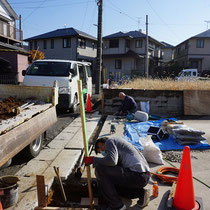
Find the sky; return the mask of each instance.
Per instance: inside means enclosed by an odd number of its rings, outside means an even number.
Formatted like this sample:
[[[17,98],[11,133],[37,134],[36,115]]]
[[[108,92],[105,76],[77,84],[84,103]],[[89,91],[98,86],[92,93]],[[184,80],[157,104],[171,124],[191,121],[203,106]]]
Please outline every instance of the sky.
[[[103,0],[103,16],[102,35],[104,36],[121,31],[126,32],[140,29],[146,32],[146,15],[148,15],[148,35],[159,41],[163,41],[175,46],[189,38],[210,29],[210,0]],[[23,37],[24,39],[52,31],[58,29],[73,27],[91,35],[97,37],[97,17],[98,13],[97,0],[8,0],[17,15],[21,15],[22,19],[22,25]],[[17,27],[20,25],[17,21]]]

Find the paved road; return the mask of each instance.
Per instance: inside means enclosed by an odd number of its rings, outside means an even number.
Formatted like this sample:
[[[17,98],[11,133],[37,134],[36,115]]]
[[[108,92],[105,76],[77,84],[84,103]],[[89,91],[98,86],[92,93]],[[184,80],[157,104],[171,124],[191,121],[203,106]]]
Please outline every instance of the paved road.
[[[79,114],[75,114],[67,112],[64,113],[57,111],[57,121],[52,127],[47,130],[46,140],[44,141],[44,145],[46,145],[53,139],[75,119],[78,115]],[[29,159],[25,157],[20,153],[13,158],[12,163],[10,167],[4,169],[0,169],[0,176],[13,175],[25,165],[30,159]]]

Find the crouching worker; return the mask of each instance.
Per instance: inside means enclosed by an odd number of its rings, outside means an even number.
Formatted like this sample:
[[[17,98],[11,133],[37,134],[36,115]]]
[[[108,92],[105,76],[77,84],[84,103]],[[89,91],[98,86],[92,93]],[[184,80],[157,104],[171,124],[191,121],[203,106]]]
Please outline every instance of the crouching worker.
[[[110,209],[114,209],[123,210],[127,208],[122,202],[120,195],[129,198],[139,198],[137,205],[142,208],[148,204],[150,199],[149,190],[143,188],[148,184],[150,177],[149,166],[142,153],[136,148],[131,144],[122,138],[116,137],[109,138],[99,138],[96,142],[95,146],[95,150],[96,154],[100,153],[105,157],[95,157],[91,156],[85,158],[85,164],[88,165],[93,164],[95,168],[95,173],[99,188],[100,188],[102,195]]]
[[[125,93],[121,92],[119,94],[119,98],[122,99],[122,104],[119,109],[117,115],[121,115],[125,116],[132,113],[135,113],[137,109],[137,105],[135,101],[131,96],[125,95]]]

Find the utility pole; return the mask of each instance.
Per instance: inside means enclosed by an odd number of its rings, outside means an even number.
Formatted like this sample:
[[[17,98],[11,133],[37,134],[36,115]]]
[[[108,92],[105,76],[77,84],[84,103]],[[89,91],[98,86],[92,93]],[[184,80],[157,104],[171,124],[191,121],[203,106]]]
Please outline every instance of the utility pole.
[[[21,15],[19,15],[19,37],[20,35],[19,39],[21,42],[21,44],[19,45],[23,46],[23,39],[22,32],[22,28],[21,21],[22,23]]]
[[[102,10],[103,0],[99,0],[97,1],[98,9],[98,16],[97,39],[97,54],[96,67],[97,65],[96,74],[96,80],[95,93],[98,94],[100,93],[101,85],[101,79],[102,63]]]
[[[146,66],[145,64],[146,76],[148,80],[149,74],[149,67],[148,52],[148,15],[146,15],[146,48],[145,46],[146,50],[145,48],[146,54],[146,64],[145,62]]]

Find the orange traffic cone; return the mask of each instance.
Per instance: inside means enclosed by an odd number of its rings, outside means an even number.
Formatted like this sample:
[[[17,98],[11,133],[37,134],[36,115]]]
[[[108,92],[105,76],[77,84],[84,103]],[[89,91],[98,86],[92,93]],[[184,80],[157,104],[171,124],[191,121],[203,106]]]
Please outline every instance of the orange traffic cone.
[[[192,170],[191,166],[190,149],[188,146],[185,146],[184,149],[181,164],[179,172],[177,184],[174,198],[173,203],[173,207],[177,209],[178,210],[180,209],[185,210],[195,210],[199,209],[199,205],[195,200],[194,190],[193,183]]]
[[[3,210],[2,204],[0,200],[0,210]]]
[[[86,111],[87,112],[89,113],[92,112],[92,108],[91,103],[90,94],[88,94],[87,102]]]

